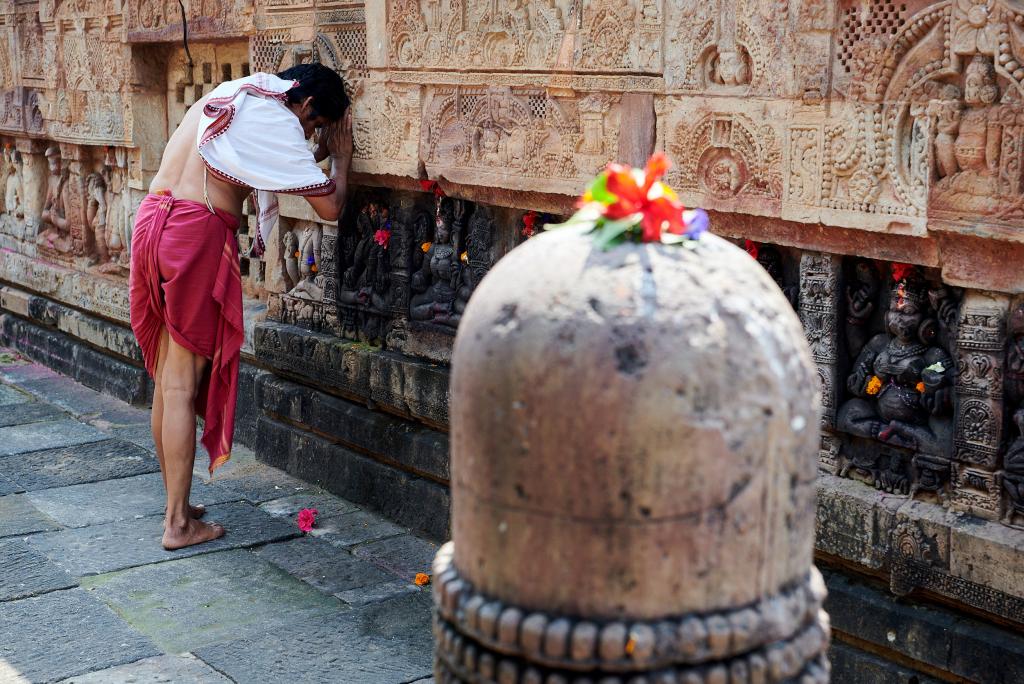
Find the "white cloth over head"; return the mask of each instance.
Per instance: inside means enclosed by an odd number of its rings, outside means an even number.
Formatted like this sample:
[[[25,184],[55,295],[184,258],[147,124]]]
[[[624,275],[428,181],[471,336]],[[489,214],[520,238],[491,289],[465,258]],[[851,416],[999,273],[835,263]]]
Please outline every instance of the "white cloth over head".
[[[197,148],[209,171],[221,179],[254,190],[257,213],[258,232],[254,252],[262,256],[279,213],[276,192],[317,197],[335,192],[335,183],[317,164],[307,144],[299,119],[287,106],[286,91],[300,84],[265,73],[257,73],[246,77],[222,83],[211,92],[202,112],[197,138]]]

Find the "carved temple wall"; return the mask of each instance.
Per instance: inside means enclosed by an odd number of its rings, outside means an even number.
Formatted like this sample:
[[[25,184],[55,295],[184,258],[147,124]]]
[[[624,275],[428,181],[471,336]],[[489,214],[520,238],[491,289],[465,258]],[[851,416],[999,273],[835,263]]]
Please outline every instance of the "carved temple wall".
[[[1024,624],[1024,56],[1024,3],[1017,0],[533,0],[186,0],[187,44],[178,0],[3,0],[0,5],[0,338],[93,386],[143,404],[151,391],[129,330],[126,283],[134,212],[158,166],[163,146],[188,107],[223,80],[315,60],[341,72],[354,102],[355,152],[353,197],[337,225],[320,221],[300,198],[282,197],[280,225],[263,259],[242,258],[248,313],[239,438],[266,460],[440,537],[448,532],[447,391],[451,346],[462,310],[480,279],[503,254],[570,211],[584,183],[611,159],[638,164],[658,148],[674,159],[669,179],[686,204],[708,208],[714,230],[743,246],[772,274],[803,321],[819,371],[824,412],[818,526],[818,552],[840,577],[855,576],[992,624]],[[907,671],[986,680],[915,646],[874,637],[835,610],[838,666],[892,656]],[[835,578],[838,601],[856,594]],[[238,236],[247,254],[254,226]]]

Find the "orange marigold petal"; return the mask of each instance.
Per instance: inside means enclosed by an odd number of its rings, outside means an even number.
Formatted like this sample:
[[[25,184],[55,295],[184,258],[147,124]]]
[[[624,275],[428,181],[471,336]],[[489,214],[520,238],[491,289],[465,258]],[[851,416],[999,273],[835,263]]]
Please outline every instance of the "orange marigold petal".
[[[414,581],[417,586],[424,586],[430,583],[431,579],[429,575],[425,573],[417,573]]]

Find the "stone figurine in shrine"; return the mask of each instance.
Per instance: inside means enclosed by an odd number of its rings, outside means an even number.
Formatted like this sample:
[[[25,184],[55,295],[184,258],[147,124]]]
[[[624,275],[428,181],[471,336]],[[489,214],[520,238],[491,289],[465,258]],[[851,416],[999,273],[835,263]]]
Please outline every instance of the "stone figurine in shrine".
[[[428,322],[456,329],[461,315],[456,309],[459,284],[462,276],[457,246],[453,242],[462,229],[465,218],[465,204],[457,200],[452,202],[440,201],[435,221],[434,241],[427,246],[424,260],[419,271],[413,274],[411,282],[412,291],[416,293],[411,300],[410,316],[412,320]]]
[[[1010,320],[1009,341],[1005,371],[1006,396],[1009,405],[1015,408],[1012,418],[1017,434],[1010,444],[1004,457],[1004,468],[1002,478],[1002,487],[1009,501],[1002,521],[1008,524],[1013,522],[1015,516],[1024,516],[1024,305],[1019,305],[1014,309]]]
[[[322,262],[321,253],[322,229],[320,225],[312,222],[307,222],[298,238],[298,282],[289,294],[294,297],[317,301],[323,300],[323,288],[322,279],[318,275],[319,266]]]
[[[89,256],[88,265],[90,266],[106,264],[109,260],[107,241],[108,198],[106,181],[100,172],[93,172],[86,179],[86,216],[87,244],[91,244],[93,253]]]
[[[785,284],[783,259],[782,255],[775,247],[768,245],[758,245],[756,253],[756,260],[765,270],[777,284],[793,308],[797,308],[799,295],[799,287]]]
[[[466,252],[466,262],[462,269],[461,283],[458,289],[455,310],[460,316],[464,311],[470,297],[491,266],[491,252],[492,238],[494,227],[492,218],[482,207],[478,207],[469,222],[469,227]]]
[[[12,147],[8,146],[4,148],[3,158],[5,169],[4,200],[4,209],[7,214],[19,218],[24,218],[24,211],[22,201],[23,192],[22,185],[22,162],[21,153]]]
[[[119,163],[112,150],[108,150],[107,157],[104,162],[102,175],[106,189],[105,199],[106,207],[105,227],[106,231],[105,244],[109,257],[109,262],[99,268],[104,272],[120,272],[128,268],[130,260],[130,245],[132,225],[132,218],[126,207],[124,194],[126,190],[125,171],[123,164]]]
[[[390,265],[388,247],[391,229],[389,210],[386,206],[374,206],[374,210],[371,216],[371,231],[365,254],[365,266],[357,281],[357,299],[360,304],[369,306],[378,311],[385,311],[388,305],[387,299],[390,288]]]
[[[36,243],[67,254],[72,248],[69,223],[66,214],[67,185],[69,178],[68,170],[63,168],[60,152],[56,146],[50,146],[45,151],[48,167],[47,189],[41,216],[40,233]]]
[[[885,315],[885,331],[872,337],[858,354],[846,383],[851,398],[838,409],[837,427],[848,434],[881,441],[888,445],[911,450],[927,458],[914,460],[919,468],[935,470],[938,462],[948,464],[953,437],[953,423],[950,417],[954,364],[948,351],[937,343],[939,322],[934,317],[926,284],[910,267],[897,267],[894,277],[896,281],[890,295],[889,308]],[[876,485],[890,489],[875,464],[855,460],[844,465],[841,474],[845,476],[851,468],[870,471]],[[899,456],[891,455],[888,468],[898,467]],[[898,478],[889,475],[890,483]]]
[[[299,271],[298,262],[300,254],[298,238],[294,230],[287,230],[282,237],[283,241],[285,273],[288,280],[288,289],[290,290],[296,286],[299,282]]]

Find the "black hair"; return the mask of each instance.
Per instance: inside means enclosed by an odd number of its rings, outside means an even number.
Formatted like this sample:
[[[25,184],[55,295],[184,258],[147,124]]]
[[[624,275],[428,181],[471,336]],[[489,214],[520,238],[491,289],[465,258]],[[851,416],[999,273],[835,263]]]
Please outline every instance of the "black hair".
[[[343,78],[333,70],[319,63],[308,63],[294,66],[277,74],[281,79],[298,81],[299,85],[288,90],[286,94],[290,103],[297,104],[309,97],[313,98],[311,105],[315,114],[332,121],[340,120],[351,103],[345,91],[345,84]]]

